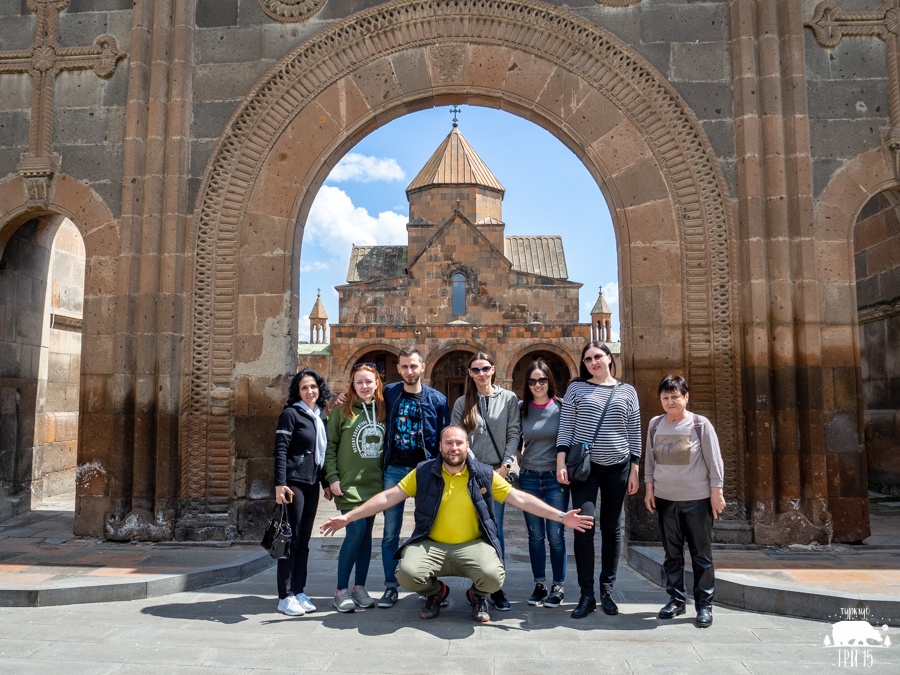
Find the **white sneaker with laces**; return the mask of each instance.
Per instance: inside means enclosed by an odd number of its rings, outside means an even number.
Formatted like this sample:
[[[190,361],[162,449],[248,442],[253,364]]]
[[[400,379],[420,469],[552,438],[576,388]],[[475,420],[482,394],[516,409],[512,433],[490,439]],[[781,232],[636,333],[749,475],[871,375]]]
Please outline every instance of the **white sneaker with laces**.
[[[316,611],[316,606],[312,602],[308,595],[304,593],[302,593],[296,596],[297,601],[304,611],[306,613],[311,613]]]
[[[303,616],[306,612],[294,595],[290,595],[279,601],[277,609],[279,612],[289,616]]]

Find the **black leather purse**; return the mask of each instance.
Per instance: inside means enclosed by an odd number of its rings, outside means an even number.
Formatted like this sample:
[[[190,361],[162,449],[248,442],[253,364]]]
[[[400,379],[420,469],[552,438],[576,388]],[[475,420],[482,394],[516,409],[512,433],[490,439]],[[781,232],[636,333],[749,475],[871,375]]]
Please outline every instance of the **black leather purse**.
[[[275,559],[285,559],[289,557],[289,550],[292,537],[292,532],[288,518],[286,505],[282,504],[277,504],[272,516],[266,528],[260,545]]]

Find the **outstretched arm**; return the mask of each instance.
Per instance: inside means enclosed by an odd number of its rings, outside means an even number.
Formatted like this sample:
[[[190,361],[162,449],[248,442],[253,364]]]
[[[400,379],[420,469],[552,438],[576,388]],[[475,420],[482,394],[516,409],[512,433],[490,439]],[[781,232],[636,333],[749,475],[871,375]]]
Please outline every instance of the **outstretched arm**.
[[[372,516],[404,501],[409,496],[399,486],[395,486],[376,495],[355,509],[345,514],[331,518],[320,526],[320,533],[326,536],[332,535],[337,531],[345,527],[351,522]]]
[[[513,490],[507,497],[505,503],[510,504],[530,513],[548,520],[560,522],[559,516],[562,512],[530,494],[520,490]],[[593,527],[594,517],[586,515],[580,515],[580,509],[575,509],[564,513],[561,522],[566,526],[581,532]]]

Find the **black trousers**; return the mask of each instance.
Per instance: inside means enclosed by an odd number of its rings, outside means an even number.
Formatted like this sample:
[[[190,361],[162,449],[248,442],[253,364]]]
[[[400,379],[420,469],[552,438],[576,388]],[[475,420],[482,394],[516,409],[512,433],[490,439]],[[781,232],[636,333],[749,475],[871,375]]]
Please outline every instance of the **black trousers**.
[[[590,475],[585,481],[573,481],[571,485],[572,507],[581,510],[583,515],[596,515],[599,492],[599,523],[601,535],[601,570],[599,579],[601,595],[611,594],[615,580],[622,542],[621,520],[630,467],[630,459],[619,464],[607,466],[592,463]],[[595,554],[594,539],[595,527],[583,532],[574,531],[574,549],[578,582],[582,595],[594,595]]]
[[[715,588],[714,569],[711,552],[712,530],[712,512],[710,498],[688,501],[671,501],[656,497],[655,499],[665,556],[664,567],[666,578],[666,590],[672,599],[684,603],[686,599],[684,580],[684,545],[686,541],[691,555],[693,574],[693,594],[695,607],[710,606],[714,598]]]
[[[288,504],[288,515],[292,533],[289,558],[277,560],[277,584],[279,600],[291,594],[297,595],[304,592],[306,582],[309,553],[309,543],[316,515],[319,498],[319,484],[288,483],[288,487],[294,492],[293,501]]]

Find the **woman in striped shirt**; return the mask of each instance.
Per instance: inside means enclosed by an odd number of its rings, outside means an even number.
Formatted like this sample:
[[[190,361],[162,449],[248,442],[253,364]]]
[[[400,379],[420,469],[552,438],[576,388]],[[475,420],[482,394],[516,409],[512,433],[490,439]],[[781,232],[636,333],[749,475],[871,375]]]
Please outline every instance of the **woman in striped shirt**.
[[[601,571],[600,575],[601,607],[607,615],[619,613],[612,594],[621,548],[621,514],[626,494],[636,494],[638,490],[638,470],[641,454],[640,414],[637,393],[633,387],[615,379],[616,369],[614,358],[606,344],[590,341],[581,352],[580,377],[571,382],[564,397],[557,440],[557,478],[561,484],[571,484],[565,462],[567,449],[574,442],[590,443],[591,469],[587,480],[571,482],[572,505],[586,515],[595,515],[599,496],[599,522],[601,534]],[[594,592],[594,530],[575,532],[574,549],[581,598],[572,613],[572,618],[583,618],[596,609],[597,604]]]

